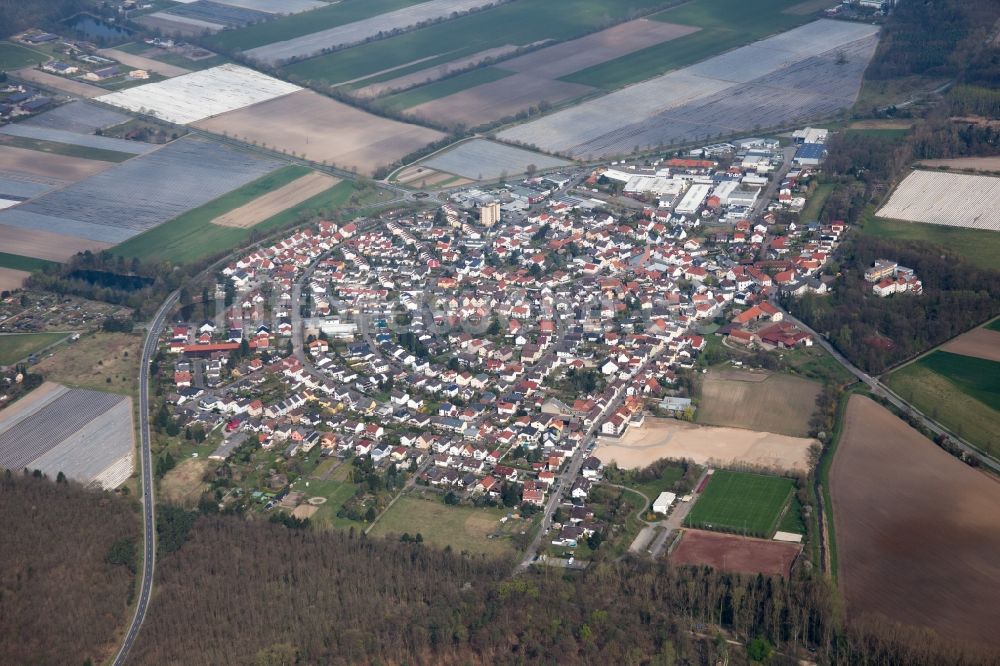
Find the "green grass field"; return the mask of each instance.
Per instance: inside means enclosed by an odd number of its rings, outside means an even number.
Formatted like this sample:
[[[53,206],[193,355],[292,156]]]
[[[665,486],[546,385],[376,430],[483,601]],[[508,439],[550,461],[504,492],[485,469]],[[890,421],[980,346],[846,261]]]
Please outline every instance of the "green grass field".
[[[0,144],[13,147],[71,157],[117,163],[121,162],[136,156],[128,153],[96,148],[16,136],[4,135],[0,140]]]
[[[970,365],[948,358],[959,355],[935,352],[920,360],[909,364],[891,373],[886,383],[903,398],[959,436],[994,456],[1000,456],[1000,429],[996,428],[1000,420],[1000,412],[994,407],[1000,400],[996,383],[1000,380],[1000,363],[965,357],[976,363]],[[944,357],[934,359],[940,353]]]
[[[60,265],[56,262],[19,255],[0,252],[0,268],[8,268],[17,270],[30,271],[42,270],[46,268]]]
[[[768,538],[776,529],[781,513],[794,492],[795,482],[788,478],[722,470],[716,470],[705,491],[698,499],[685,521],[686,526]]]
[[[835,188],[834,183],[824,183],[817,186],[815,190],[808,199],[805,208],[801,211],[800,220],[807,222],[818,220],[828,198]]]
[[[307,479],[298,481],[293,485],[294,490],[305,492],[307,497],[323,497],[327,500],[312,517],[312,522],[321,526],[339,529],[348,529],[352,526],[360,528],[363,524],[344,518],[336,516],[343,504],[352,498],[357,491],[357,486],[348,482],[333,480],[322,481]],[[308,487],[304,484],[308,482]]]
[[[1000,331],[1000,317],[987,324],[985,328],[996,331]]]
[[[9,70],[18,69],[46,62],[49,58],[44,54],[19,45],[7,42],[0,42],[0,70]]]
[[[1000,362],[942,351],[935,351],[916,362],[933,372],[943,376],[960,388],[963,393],[978,400],[996,410],[1000,410]]]
[[[246,185],[215,200],[135,237],[115,247],[112,251],[128,258],[153,259],[184,263],[195,262],[227,250],[246,240],[253,232],[266,233],[291,224],[310,215],[338,208],[346,202],[354,187],[352,181],[343,181],[332,188],[250,228],[245,229],[213,225],[210,220],[239,207],[308,173],[308,167],[288,166]]]
[[[393,506],[375,525],[370,534],[376,536],[401,535],[408,532],[411,536],[421,534],[425,542],[441,548],[449,546],[456,552],[467,551],[471,553],[503,557],[510,557],[516,552],[510,540],[505,538],[490,539],[486,536],[498,530],[500,518],[506,514],[507,510],[461,506],[449,506],[437,499],[423,499],[413,496],[402,496]]]
[[[653,502],[661,492],[670,490],[679,479],[683,478],[683,468],[678,465],[670,465],[664,468],[660,478],[652,481],[638,482],[631,482],[623,484],[638,491],[643,493]]]
[[[877,218],[872,215],[865,215],[862,229],[865,234],[875,237],[925,242],[940,246],[957,253],[977,267],[993,270],[1000,270],[1000,233],[992,231],[978,230],[921,223],[915,223]]]
[[[207,44],[217,48],[246,50],[272,43],[291,39],[407,7],[426,0],[343,0],[329,6],[248,26],[242,29],[221,31],[207,40]]]
[[[641,50],[566,76],[562,80],[603,88],[609,90],[647,79],[672,70],[691,65],[707,58],[750,43],[775,33],[793,28],[812,20],[811,16],[796,15],[783,13],[787,8],[799,4],[799,0],[756,0],[752,3],[741,0],[694,0],[678,7],[665,10],[650,17],[657,20],[702,28],[697,32]]]
[[[383,98],[378,101],[378,106],[384,109],[397,111],[405,109],[459,92],[463,90],[511,76],[514,73],[495,68],[489,67],[474,70],[425,85]]]
[[[0,335],[0,365],[8,365],[13,364],[46,347],[67,337],[68,333],[52,332],[54,333],[42,333],[22,334]]]
[[[802,506],[797,496],[793,494],[787,510],[781,519],[777,529],[781,531],[799,534],[806,534],[806,526],[802,518]]]
[[[300,62],[287,67],[288,72],[318,83],[339,84],[395,67],[408,65],[421,58],[433,58],[420,64],[420,69],[508,44],[525,45],[544,40],[562,41],[581,36],[613,22],[621,22],[634,15],[655,11],[664,4],[663,0],[620,0],[611,4],[600,0],[519,0],[453,20]]]
[[[195,71],[214,67],[229,62],[229,59],[221,55],[217,55],[201,59],[195,60],[190,59],[175,53],[165,53],[152,58],[158,61]]]

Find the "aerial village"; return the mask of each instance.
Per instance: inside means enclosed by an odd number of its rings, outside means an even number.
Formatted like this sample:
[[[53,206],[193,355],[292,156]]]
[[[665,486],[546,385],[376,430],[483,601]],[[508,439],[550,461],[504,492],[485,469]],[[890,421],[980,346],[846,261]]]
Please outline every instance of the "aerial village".
[[[204,477],[220,507],[314,519],[367,531],[404,488],[437,495],[443,505],[500,507],[509,530],[488,538],[513,538],[535,558],[548,547],[574,560],[616,533],[615,511],[594,509],[605,465],[597,445],[640,428],[648,414],[690,420],[694,407],[678,378],[697,369],[699,357],[709,346],[778,351],[811,346],[814,338],[785,317],[778,298],[825,292],[832,278],[822,272],[845,230],[844,223],[783,222],[783,211],[803,209],[822,156],[826,131],[806,129],[782,147],[777,140],[754,139],[705,147],[684,155],[534,175],[520,182],[459,190],[438,208],[340,224],[322,221],[245,254],[222,268],[201,299],[182,294],[180,320],[167,328],[156,363],[162,404],[156,423],[184,442],[183,455],[208,457],[216,469]],[[666,492],[652,507],[663,515],[686,497]],[[325,482],[350,487],[336,498],[315,497]],[[161,475],[178,463],[169,455],[157,465]]]

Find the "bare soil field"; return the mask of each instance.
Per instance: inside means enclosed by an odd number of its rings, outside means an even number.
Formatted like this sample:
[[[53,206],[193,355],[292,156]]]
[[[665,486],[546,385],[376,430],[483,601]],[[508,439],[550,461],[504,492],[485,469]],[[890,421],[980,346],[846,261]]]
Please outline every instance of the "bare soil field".
[[[70,182],[74,182],[112,167],[114,163],[53,154],[45,152],[9,146],[0,146],[0,172],[22,173]]]
[[[913,122],[905,119],[867,119],[852,122],[847,129],[866,130],[904,130],[909,129],[913,126]]]
[[[701,28],[645,19],[638,19],[617,25],[587,36],[548,47],[517,57],[497,65],[501,68],[540,77],[556,79],[652,46],[699,31]]]
[[[0,267],[0,291],[12,291],[21,287],[24,280],[30,276],[30,272]]]
[[[413,115],[431,120],[446,119],[451,122],[464,124],[473,127],[504,118],[543,101],[553,104],[580,97],[593,92],[595,87],[554,80],[525,73],[519,73],[412,107],[407,112]]]
[[[309,518],[319,511],[319,506],[315,506],[307,504],[301,504],[292,511],[292,516],[300,520],[304,520]]]
[[[340,179],[318,172],[312,172],[229,212],[212,220],[213,224],[229,227],[242,228],[249,228],[330,188],[339,183]]]
[[[661,458],[688,459],[703,465],[721,465],[743,464],[785,470],[805,471],[808,466],[808,449],[817,440],[737,428],[702,426],[677,420],[647,417],[642,428],[632,428],[620,439],[601,437],[595,455],[605,463],[616,462],[619,467],[630,469],[643,468]]]
[[[415,165],[407,168],[397,174],[395,180],[399,183],[405,185],[418,184],[424,180],[436,179],[443,175],[449,175],[437,170]]]
[[[808,436],[810,417],[815,410],[815,403],[820,390],[819,384],[805,379],[788,375],[755,373],[728,369],[722,372],[712,371],[702,381],[702,397],[697,413],[698,422],[713,425],[737,427],[801,437]]]
[[[831,489],[839,555],[839,580],[851,614],[880,613],[897,622],[933,628],[950,638],[1000,645],[1000,603],[1000,512],[1000,483],[953,458],[874,401],[859,395],[850,399],[844,429],[831,470]]]
[[[104,243],[78,237],[5,225],[0,224],[0,246],[4,252],[41,259],[63,262],[76,253],[87,249],[98,251],[112,247],[112,243]]]
[[[948,169],[977,171],[986,172],[1000,172],[1000,156],[991,156],[989,157],[971,157],[944,159],[925,160],[918,163],[922,166],[932,168],[944,167]]]
[[[208,486],[202,481],[209,464],[209,460],[189,458],[181,462],[164,476],[160,486],[159,494],[162,499],[168,502],[190,508],[196,506],[203,492]]]
[[[670,555],[670,560],[676,565],[707,565],[719,570],[743,573],[760,573],[766,575],[780,575],[789,577],[792,565],[801,548],[797,544],[723,534],[701,530],[685,529],[682,534],[680,543]]]
[[[500,47],[482,51],[476,54],[423,69],[385,81],[371,84],[362,88],[355,90],[352,94],[360,98],[373,98],[391,92],[397,92],[438,80],[451,73],[481,62],[488,58],[498,58],[518,50],[516,45],[505,45]]]
[[[92,98],[107,94],[107,90],[79,81],[66,78],[31,68],[25,68],[12,73],[13,76],[51,88],[74,95],[87,98]]]
[[[425,145],[443,138],[444,134],[437,131],[376,116],[307,90],[295,93],[201,121],[194,125],[199,128],[236,137],[300,155],[316,162],[324,162],[348,169],[357,168],[360,173],[371,174],[378,167],[391,163]]]
[[[118,61],[130,67],[142,69],[158,73],[164,76],[171,77],[190,73],[192,70],[151,59],[140,55],[133,55],[117,49],[103,49],[98,51],[99,54]]]
[[[46,381],[40,386],[23,397],[5,408],[0,413],[0,429],[4,428],[6,424],[12,423],[20,419],[22,414],[29,414],[68,390],[56,382]]]
[[[966,333],[942,346],[942,350],[958,354],[996,361],[1000,361],[1000,332],[980,327]]]

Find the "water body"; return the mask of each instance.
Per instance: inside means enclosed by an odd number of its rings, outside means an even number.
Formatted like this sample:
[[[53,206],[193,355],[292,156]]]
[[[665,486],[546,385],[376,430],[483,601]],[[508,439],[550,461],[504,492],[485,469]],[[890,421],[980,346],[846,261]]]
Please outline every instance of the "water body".
[[[89,39],[108,43],[120,42],[130,38],[131,32],[124,28],[106,22],[87,14],[81,14],[67,21],[66,26]]]

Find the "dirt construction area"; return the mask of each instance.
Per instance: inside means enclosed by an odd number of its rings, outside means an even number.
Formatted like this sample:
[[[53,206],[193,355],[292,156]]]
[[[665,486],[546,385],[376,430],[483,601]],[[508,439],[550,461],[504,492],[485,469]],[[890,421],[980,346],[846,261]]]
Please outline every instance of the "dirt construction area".
[[[212,220],[213,224],[229,227],[249,228],[338,184],[340,179],[318,172],[312,172],[227,213]]]
[[[760,573],[766,575],[780,575],[789,577],[792,566],[801,548],[799,545],[768,540],[742,537],[699,530],[685,529],[682,534],[680,543],[671,553],[669,558],[674,565],[707,565],[719,570],[743,573]]]
[[[419,148],[445,137],[441,132],[379,117],[310,91],[300,91],[295,93],[211,118],[196,123],[196,127],[221,134],[226,131],[232,137],[301,156],[315,162],[325,163],[371,175],[379,166],[388,165]]]
[[[713,425],[737,427],[801,437],[807,436],[809,431],[809,420],[816,408],[816,399],[820,391],[820,384],[801,378],[788,375],[729,370],[713,370],[703,379],[701,400],[697,413],[697,422]]]
[[[894,621],[931,628],[952,639],[1000,645],[1000,557],[1000,483],[953,458],[880,405],[867,398],[854,395],[848,406],[845,425],[831,470],[831,487],[839,560],[839,580],[850,614],[880,613]]]
[[[672,419],[663,419],[648,417],[641,428],[630,428],[622,438],[600,438],[595,455],[605,463],[616,462],[620,468],[633,469],[642,468],[662,458],[691,460],[698,464],[724,466],[743,464],[775,469],[805,471],[808,467],[808,450],[817,440],[736,428],[703,426]]]
[[[941,349],[948,352],[1000,362],[1000,332],[984,328],[976,328],[943,345]]]

